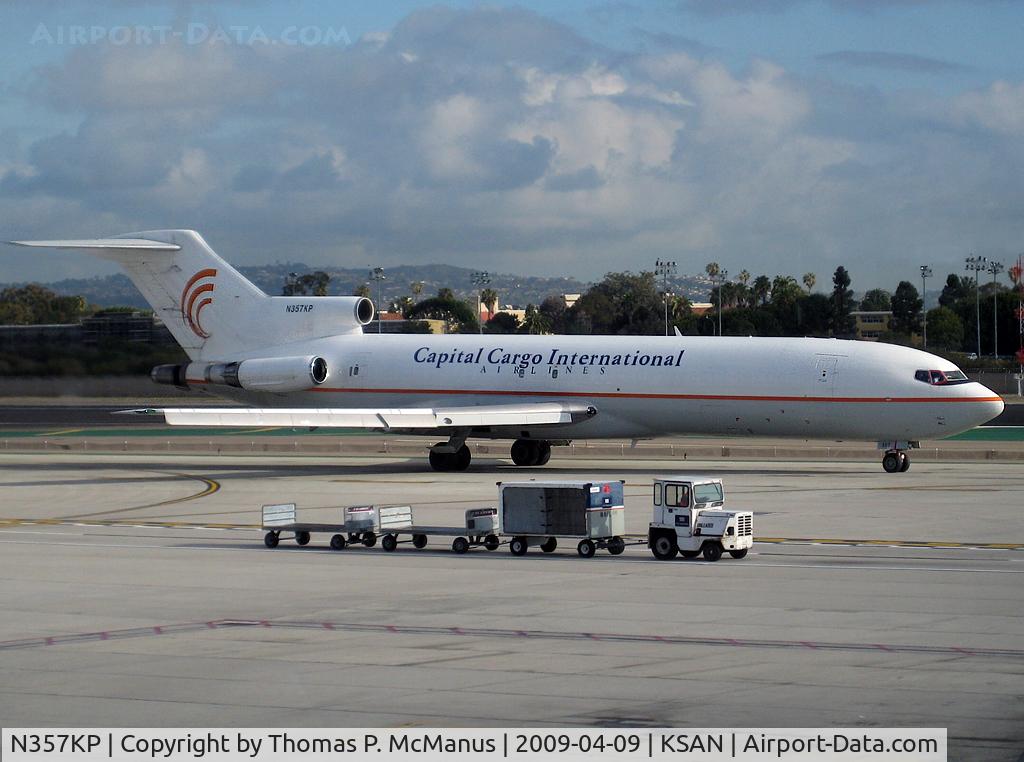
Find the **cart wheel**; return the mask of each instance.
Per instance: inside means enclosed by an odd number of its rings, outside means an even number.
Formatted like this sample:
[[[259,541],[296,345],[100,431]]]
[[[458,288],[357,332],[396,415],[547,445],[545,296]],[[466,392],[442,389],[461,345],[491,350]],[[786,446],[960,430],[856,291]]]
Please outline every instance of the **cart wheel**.
[[[650,547],[653,554],[658,560],[671,560],[676,556],[678,549],[675,537],[669,534],[659,534],[651,540]]]
[[[457,554],[465,554],[470,549],[469,541],[464,537],[456,537],[452,544],[452,550]]]
[[[593,557],[596,551],[596,546],[592,540],[584,539],[579,542],[577,549],[578,554],[583,558],[589,558]]]
[[[279,543],[279,536],[277,532],[270,531],[266,533],[264,539],[265,546],[272,549],[277,547]]]
[[[295,539],[296,543],[300,546],[304,546],[309,544],[311,537],[309,532],[304,531],[296,532]]]
[[[500,540],[496,535],[490,534],[485,537],[483,544],[486,550],[490,551],[494,551],[498,548],[500,544]]]
[[[729,554],[735,559],[741,559],[745,557],[748,552],[748,548],[743,548],[745,549],[731,550],[730,549]]]
[[[372,532],[367,532],[362,538],[362,542],[365,547],[370,548],[375,546],[377,541],[377,536]]]
[[[332,536],[330,543],[330,547],[334,550],[342,550],[347,546],[347,542],[344,536],[340,534],[336,534]]]
[[[527,552],[529,545],[524,537],[514,537],[509,543],[509,549],[513,556],[524,556]]]
[[[619,555],[623,553],[625,549],[625,541],[620,537],[617,536],[612,538],[608,541],[608,550],[611,555]]]
[[[687,559],[691,559],[695,558],[700,555],[701,551],[697,550],[698,551],[680,551],[680,555]]]
[[[702,551],[705,561],[712,562],[716,562],[721,558],[723,551],[722,546],[716,542],[708,542],[703,546]]]
[[[552,553],[557,547],[557,538],[553,537],[548,537],[544,543],[540,545],[541,550],[545,553]]]
[[[383,549],[388,552],[394,551],[397,547],[397,537],[392,534],[387,534],[382,539],[381,544]]]
[[[428,539],[427,535],[421,534],[414,534],[412,542],[415,548],[420,549],[424,548],[427,544]]]

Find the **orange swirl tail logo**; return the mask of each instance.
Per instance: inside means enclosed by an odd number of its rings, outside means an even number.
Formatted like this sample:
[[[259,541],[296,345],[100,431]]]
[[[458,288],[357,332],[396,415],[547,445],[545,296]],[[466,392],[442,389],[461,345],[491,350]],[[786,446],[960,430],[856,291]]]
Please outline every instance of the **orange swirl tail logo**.
[[[213,302],[212,294],[215,288],[215,284],[212,280],[217,274],[217,269],[203,269],[195,274],[187,283],[181,294],[180,311],[184,322],[197,336],[203,339],[209,338],[210,334],[203,329],[200,319],[200,314],[205,307]],[[203,282],[206,278],[211,280]]]

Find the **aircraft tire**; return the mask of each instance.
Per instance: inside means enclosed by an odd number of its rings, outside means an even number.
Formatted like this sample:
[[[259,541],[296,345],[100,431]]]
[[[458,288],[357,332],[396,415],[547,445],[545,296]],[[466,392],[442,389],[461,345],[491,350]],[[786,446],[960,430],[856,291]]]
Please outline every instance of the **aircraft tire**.
[[[709,542],[704,544],[702,551],[705,561],[710,562],[715,562],[719,560],[723,553],[722,546],[716,542]]]
[[[456,471],[463,471],[467,470],[471,462],[472,458],[471,452],[467,445],[463,444],[457,452],[449,456],[450,462],[450,466],[449,470]]]
[[[438,472],[447,471],[447,460],[445,454],[431,449],[428,456],[430,465],[433,470]],[[445,443],[437,443],[436,447]]]
[[[546,441],[538,442],[539,456],[535,465],[542,466],[546,465],[550,461],[552,450],[551,444]]]
[[[890,473],[898,472],[900,468],[900,462],[899,453],[895,451],[885,453],[882,460],[882,466],[885,472]]]
[[[748,549],[744,548],[745,549],[731,550],[730,549],[729,553],[733,558],[738,560],[743,558],[748,554]]]
[[[517,466],[524,467],[533,465],[534,452],[531,440],[522,439],[518,439],[512,444],[510,453],[513,463]]]
[[[907,472],[910,468],[910,460],[909,456],[905,453],[901,453],[901,461],[899,471],[902,472]]]

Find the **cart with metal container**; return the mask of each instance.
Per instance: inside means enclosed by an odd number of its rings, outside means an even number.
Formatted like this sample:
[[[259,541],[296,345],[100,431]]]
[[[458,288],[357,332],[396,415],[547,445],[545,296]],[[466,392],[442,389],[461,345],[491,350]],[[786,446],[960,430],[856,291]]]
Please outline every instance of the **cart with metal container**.
[[[351,543],[360,543],[367,547],[373,547],[380,535],[390,533],[412,526],[412,509],[408,506],[351,506],[343,509],[343,523],[325,523],[301,522],[297,520],[295,503],[262,506],[262,526],[266,548],[275,548],[279,543],[282,533],[291,534],[299,546],[306,546],[310,541],[311,535],[317,533],[331,534],[330,547],[339,551]]]
[[[418,550],[427,546],[429,536],[453,537],[451,548],[456,554],[464,554],[474,547],[483,547],[489,551],[496,550],[501,543],[498,533],[498,510],[493,507],[468,509],[465,514],[465,523],[464,527],[428,526],[413,525],[405,528],[400,528],[383,535],[381,542],[382,547],[389,552],[397,549],[398,545],[409,542]],[[401,535],[411,536],[411,540],[400,540]]]
[[[500,534],[510,537],[509,548],[513,555],[524,556],[532,545],[547,553],[554,552],[559,538],[578,539],[577,552],[583,558],[591,558],[598,549],[607,549],[610,554],[619,555],[625,550],[625,517],[623,481],[580,481],[499,483],[499,518]]]

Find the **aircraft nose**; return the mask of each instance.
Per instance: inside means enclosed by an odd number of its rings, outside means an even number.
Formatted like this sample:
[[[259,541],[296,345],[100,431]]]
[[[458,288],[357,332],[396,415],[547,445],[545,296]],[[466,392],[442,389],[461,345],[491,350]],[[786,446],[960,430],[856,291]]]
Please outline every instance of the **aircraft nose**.
[[[1002,398],[995,392],[978,383],[978,400],[976,404],[971,407],[977,411],[977,425],[982,425],[992,420],[1001,414],[1005,408],[1005,404]]]

